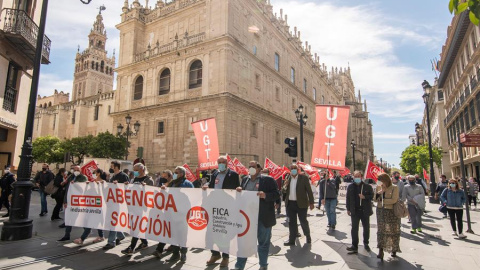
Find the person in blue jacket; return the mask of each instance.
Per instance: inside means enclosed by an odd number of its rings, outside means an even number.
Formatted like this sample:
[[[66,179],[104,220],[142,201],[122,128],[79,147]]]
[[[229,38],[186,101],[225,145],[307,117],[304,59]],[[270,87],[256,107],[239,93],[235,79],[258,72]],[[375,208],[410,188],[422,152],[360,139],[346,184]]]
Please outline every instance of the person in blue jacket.
[[[450,179],[448,187],[442,193],[440,199],[442,204],[446,205],[450,219],[451,224],[453,231],[452,235],[457,236],[461,239],[467,238],[463,233],[463,206],[466,201],[465,192],[461,189],[460,189],[458,181],[455,179]],[[457,232],[457,225],[458,227],[458,235]]]

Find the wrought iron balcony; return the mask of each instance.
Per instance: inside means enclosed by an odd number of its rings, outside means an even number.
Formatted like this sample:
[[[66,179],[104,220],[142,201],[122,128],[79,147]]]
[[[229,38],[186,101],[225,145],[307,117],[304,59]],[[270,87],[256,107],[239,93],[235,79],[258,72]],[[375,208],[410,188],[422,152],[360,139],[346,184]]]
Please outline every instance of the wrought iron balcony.
[[[38,27],[29,15],[23,10],[5,8],[2,11],[0,19],[4,22],[0,24],[0,34],[10,41],[17,50],[22,53],[33,62],[35,57],[36,46],[38,31]],[[50,53],[51,41],[47,36],[44,36],[42,54],[42,64],[50,64],[49,57]]]

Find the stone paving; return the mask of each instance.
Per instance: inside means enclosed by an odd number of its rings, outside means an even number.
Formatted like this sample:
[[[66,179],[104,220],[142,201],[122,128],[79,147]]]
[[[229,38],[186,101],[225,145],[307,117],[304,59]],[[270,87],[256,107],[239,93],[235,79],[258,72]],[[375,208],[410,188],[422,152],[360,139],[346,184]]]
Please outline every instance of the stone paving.
[[[312,234],[312,244],[307,246],[305,237],[298,238],[294,247],[284,247],[283,243],[288,237],[288,228],[283,215],[277,219],[277,225],[273,228],[272,245],[270,251],[269,270],[294,269],[428,269],[480,269],[480,235],[467,233],[468,238],[463,241],[451,235],[449,219],[443,219],[437,205],[427,205],[428,214],[423,217],[424,232],[412,236],[406,219],[402,220],[402,232],[400,244],[402,251],[397,258],[392,258],[389,254],[385,254],[385,262],[380,262],[376,257],[376,216],[371,216],[371,234],[370,245],[373,252],[367,252],[360,246],[358,255],[347,255],[346,247],[351,244],[350,231],[350,219],[346,212],[344,203],[340,202],[337,208],[337,231],[328,231],[326,217],[321,210],[309,211],[309,221]],[[121,255],[120,251],[128,246],[129,238],[113,249],[105,252],[102,248],[105,242],[95,244],[91,243],[96,235],[95,229],[82,247],[71,242],[64,244],[55,242],[63,236],[63,229],[57,228],[61,221],[51,222],[49,216],[39,217],[39,192],[33,192],[30,215],[34,220],[34,238],[15,242],[0,242],[0,269],[33,269],[37,270],[48,269],[132,269],[220,269],[219,265],[209,266],[204,265],[210,255],[210,251],[199,249],[189,249],[186,263],[166,263],[164,258],[159,259],[151,255],[155,248],[156,243],[149,241],[150,247],[130,257]],[[473,232],[480,233],[480,211],[471,211]],[[258,269],[258,259],[252,256],[247,263],[247,269]],[[77,228],[73,230],[72,237],[80,237],[81,229]],[[233,269],[236,257],[231,256],[229,269]],[[49,198],[49,212],[53,210],[54,200]],[[1,227],[6,218],[0,218]],[[362,243],[362,234],[360,230],[360,243]],[[466,231],[466,221],[464,225]]]

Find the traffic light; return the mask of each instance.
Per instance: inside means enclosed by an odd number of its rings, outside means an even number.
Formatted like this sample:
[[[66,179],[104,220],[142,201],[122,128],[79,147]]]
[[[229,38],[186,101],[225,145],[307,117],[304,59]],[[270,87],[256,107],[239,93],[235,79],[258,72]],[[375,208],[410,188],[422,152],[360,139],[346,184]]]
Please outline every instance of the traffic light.
[[[290,157],[297,157],[297,137],[293,138],[286,138],[285,140],[285,144],[287,144],[287,148],[285,148],[285,154],[286,152],[289,156]]]

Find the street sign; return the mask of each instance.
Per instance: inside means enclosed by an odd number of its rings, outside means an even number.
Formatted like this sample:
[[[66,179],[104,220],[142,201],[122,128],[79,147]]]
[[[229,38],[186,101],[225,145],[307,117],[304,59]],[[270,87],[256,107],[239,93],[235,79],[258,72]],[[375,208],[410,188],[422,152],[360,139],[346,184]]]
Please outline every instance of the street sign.
[[[480,147],[480,134],[467,134],[463,133],[461,134],[460,135],[460,142],[466,147]]]

